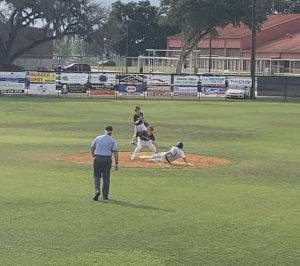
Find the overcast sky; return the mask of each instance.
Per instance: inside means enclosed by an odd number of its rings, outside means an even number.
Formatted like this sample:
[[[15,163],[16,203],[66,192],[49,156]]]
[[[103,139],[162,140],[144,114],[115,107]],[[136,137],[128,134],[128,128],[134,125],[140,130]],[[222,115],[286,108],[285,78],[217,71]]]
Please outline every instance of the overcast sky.
[[[115,0],[97,0],[98,2],[103,3],[110,5],[112,3],[117,1]],[[161,0],[150,0],[151,5],[159,5],[160,1]],[[121,2],[127,3],[132,1],[135,2],[139,2],[139,0],[121,0]]]

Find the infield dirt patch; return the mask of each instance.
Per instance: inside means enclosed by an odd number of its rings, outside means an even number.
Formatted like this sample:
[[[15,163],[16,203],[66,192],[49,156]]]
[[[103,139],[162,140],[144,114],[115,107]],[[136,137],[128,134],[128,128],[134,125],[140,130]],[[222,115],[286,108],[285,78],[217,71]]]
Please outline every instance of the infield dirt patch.
[[[191,166],[186,166],[182,159],[180,158],[171,164],[160,163],[147,159],[141,158],[137,158],[131,161],[131,152],[119,152],[119,167],[128,167],[155,168],[159,167],[166,168],[181,168],[185,167],[192,168],[204,168],[217,166],[221,165],[225,165],[231,163],[227,159],[212,157],[193,154],[186,154],[187,161],[193,165]],[[78,154],[64,154],[60,156],[60,159],[70,162],[80,164],[90,164],[90,165],[94,162],[90,153],[80,153]],[[151,155],[151,153],[141,152],[139,156]]]

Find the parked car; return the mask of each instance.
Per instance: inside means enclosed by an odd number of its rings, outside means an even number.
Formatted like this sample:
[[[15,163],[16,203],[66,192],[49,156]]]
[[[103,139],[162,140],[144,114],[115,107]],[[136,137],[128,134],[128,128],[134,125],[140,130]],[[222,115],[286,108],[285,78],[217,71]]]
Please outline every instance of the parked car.
[[[91,70],[91,66],[87,64],[84,64],[74,63],[72,64],[71,64],[62,68],[62,71],[66,71],[79,72],[90,72]]]
[[[52,67],[52,71],[61,71],[62,68],[61,64],[53,64]]]
[[[115,61],[109,60],[102,60],[104,61],[99,61],[98,64],[100,66],[116,66],[116,65]]]
[[[246,87],[229,87],[227,91],[226,92],[226,98],[239,98],[243,99],[251,97],[250,96],[250,88]]]

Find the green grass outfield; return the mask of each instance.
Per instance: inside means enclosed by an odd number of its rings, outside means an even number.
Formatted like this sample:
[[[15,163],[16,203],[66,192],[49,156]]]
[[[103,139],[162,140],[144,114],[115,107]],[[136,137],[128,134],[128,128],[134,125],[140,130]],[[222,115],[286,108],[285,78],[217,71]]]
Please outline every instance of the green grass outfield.
[[[300,265],[300,185],[300,151],[299,147],[300,115],[300,104],[284,103],[268,103],[245,101],[205,101],[201,102],[79,99],[0,98],[0,265],[61,266],[85,266],[104,265],[129,266],[230,265],[244,266],[262,265]],[[146,119],[157,127],[156,138],[161,150],[167,150],[179,140],[183,140],[185,152],[226,158],[231,161],[231,165],[204,169],[163,169],[123,168],[121,160],[119,172],[112,171],[110,197],[113,201],[106,203],[93,201],[92,166],[68,163],[55,158],[59,154],[89,152],[91,142],[97,134],[101,134],[108,123],[114,127],[114,135],[120,151],[132,151],[134,147],[130,143],[133,131],[132,119],[134,107],[140,104]]]

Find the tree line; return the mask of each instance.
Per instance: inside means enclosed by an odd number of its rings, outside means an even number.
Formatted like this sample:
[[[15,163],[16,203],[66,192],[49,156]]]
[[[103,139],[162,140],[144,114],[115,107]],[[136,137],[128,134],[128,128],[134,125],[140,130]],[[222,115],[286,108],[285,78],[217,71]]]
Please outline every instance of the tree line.
[[[146,54],[146,49],[167,49],[167,37],[182,32],[184,45],[178,66],[177,72],[181,71],[182,65],[203,37],[210,34],[216,36],[218,28],[223,28],[230,23],[237,27],[242,23],[251,29],[256,26],[257,31],[266,20],[268,14],[283,14],[300,13],[300,0],[161,0],[160,6],[152,6],[148,0],[144,1],[124,3],[119,0],[108,6],[93,0],[0,0],[0,67],[5,68],[11,68],[15,60],[39,45],[49,41],[54,41],[54,52],[61,55],[109,56],[114,55],[133,57]],[[36,27],[40,28],[39,33],[26,36],[26,45],[19,47],[17,44],[19,35],[25,28]],[[253,1],[257,1],[257,19],[256,24],[252,25],[251,9]],[[164,56],[163,52],[159,55]]]

